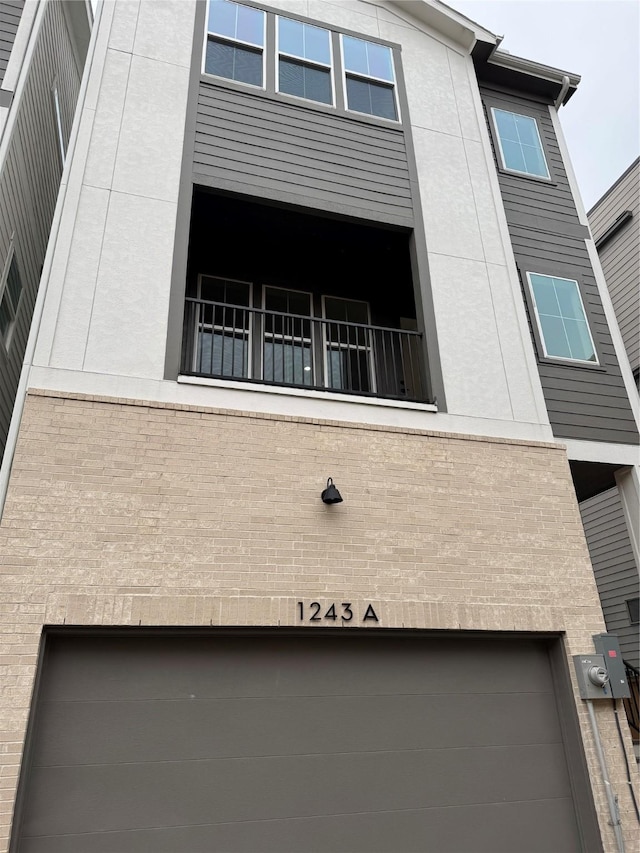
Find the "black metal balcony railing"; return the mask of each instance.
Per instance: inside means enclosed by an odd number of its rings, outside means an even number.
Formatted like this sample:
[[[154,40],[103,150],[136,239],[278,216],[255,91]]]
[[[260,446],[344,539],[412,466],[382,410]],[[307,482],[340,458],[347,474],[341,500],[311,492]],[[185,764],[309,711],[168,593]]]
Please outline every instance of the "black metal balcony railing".
[[[250,381],[303,388],[335,391],[410,401],[427,401],[423,367],[421,334],[417,332],[263,310],[188,297],[186,303],[182,374]]]
[[[632,739],[635,744],[640,743],[640,671],[635,667],[626,661],[624,661],[627,681],[630,689],[630,697],[623,700],[628,721],[631,731]]]

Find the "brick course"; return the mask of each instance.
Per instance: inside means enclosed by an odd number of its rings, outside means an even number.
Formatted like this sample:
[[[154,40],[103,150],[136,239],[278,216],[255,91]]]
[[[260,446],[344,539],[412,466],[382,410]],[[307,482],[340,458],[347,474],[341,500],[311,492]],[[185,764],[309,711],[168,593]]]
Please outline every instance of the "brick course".
[[[32,391],[25,409],[0,536],[1,623],[0,654],[4,688],[0,704],[0,832],[6,844],[42,625],[297,625],[297,601],[330,601],[372,602],[384,627],[565,632],[568,655],[592,649],[591,634],[605,629],[564,448],[556,444],[515,441],[247,413]],[[619,795],[623,822],[629,830],[634,821],[612,714],[598,709],[613,785]],[[606,849],[615,849],[585,708],[578,700],[578,710]],[[318,497],[330,475],[344,496],[344,504],[327,508]]]

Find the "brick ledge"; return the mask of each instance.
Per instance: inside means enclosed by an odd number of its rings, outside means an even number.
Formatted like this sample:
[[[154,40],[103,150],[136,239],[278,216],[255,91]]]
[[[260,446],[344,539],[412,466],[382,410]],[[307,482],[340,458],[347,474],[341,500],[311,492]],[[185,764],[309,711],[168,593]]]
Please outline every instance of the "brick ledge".
[[[516,439],[494,436],[487,436],[385,425],[353,422],[251,411],[149,400],[115,397],[37,388],[28,388],[27,397],[45,397],[102,404],[216,415],[260,420],[288,422],[347,429],[421,436],[508,445],[543,448],[566,451],[566,445],[560,442],[546,442],[535,440]]]

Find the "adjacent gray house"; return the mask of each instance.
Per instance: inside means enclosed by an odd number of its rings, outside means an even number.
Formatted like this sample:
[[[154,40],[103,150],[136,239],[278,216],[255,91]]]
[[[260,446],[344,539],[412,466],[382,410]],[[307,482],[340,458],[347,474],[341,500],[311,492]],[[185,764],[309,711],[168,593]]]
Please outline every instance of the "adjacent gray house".
[[[607,628],[618,635],[625,659],[636,671],[636,703],[637,699],[637,671],[640,667],[640,587],[638,543],[637,536],[630,535],[623,502],[617,486],[582,502],[580,507]],[[640,371],[640,158],[637,158],[587,214],[630,365],[637,385]],[[639,743],[637,705],[634,720],[634,742]]]
[[[215,850],[271,853],[608,853],[636,843],[636,797],[626,774],[634,753],[628,728],[617,726],[622,704],[601,688],[591,716],[574,673],[573,656],[590,659],[605,624],[578,506],[618,485],[626,538],[638,503],[636,391],[592,236],[571,170],[558,113],[578,91],[578,76],[500,51],[500,37],[435,0],[115,0],[98,4],[70,136],[51,99],[49,158],[64,169],[24,362],[0,474],[0,673],[0,773],[6,818],[0,825],[0,850],[15,853],[197,853]],[[6,342],[16,340],[26,244],[18,228],[6,252]],[[66,5],[51,0],[37,8],[61,24]],[[610,778],[603,778],[596,730],[604,747]]]
[[[82,0],[58,0],[54,3],[35,0],[0,0],[0,459],[3,453],[19,380],[46,250],[63,171],[90,36],[91,14],[89,3]]]

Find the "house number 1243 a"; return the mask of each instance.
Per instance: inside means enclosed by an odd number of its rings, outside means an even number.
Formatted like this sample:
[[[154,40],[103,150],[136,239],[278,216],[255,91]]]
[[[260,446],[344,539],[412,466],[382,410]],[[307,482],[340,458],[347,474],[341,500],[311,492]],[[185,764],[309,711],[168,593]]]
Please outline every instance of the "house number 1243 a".
[[[298,601],[298,613],[300,621],[307,622],[339,621],[343,623],[358,622],[379,622],[379,619],[372,605],[362,606],[363,615],[358,620],[358,614],[354,612],[352,603],[346,602],[324,604],[314,601],[305,606],[304,602]]]

